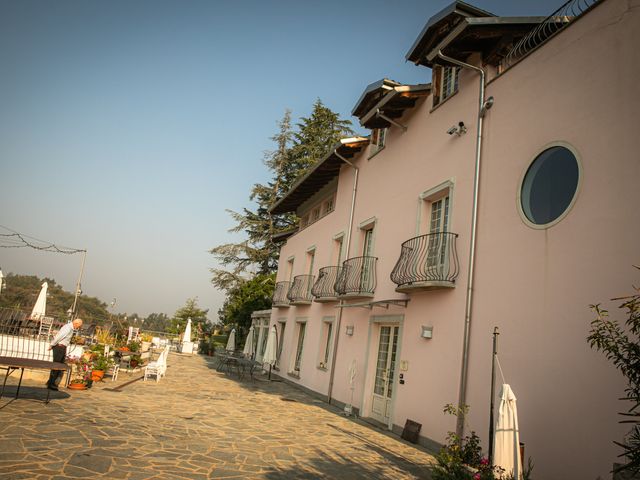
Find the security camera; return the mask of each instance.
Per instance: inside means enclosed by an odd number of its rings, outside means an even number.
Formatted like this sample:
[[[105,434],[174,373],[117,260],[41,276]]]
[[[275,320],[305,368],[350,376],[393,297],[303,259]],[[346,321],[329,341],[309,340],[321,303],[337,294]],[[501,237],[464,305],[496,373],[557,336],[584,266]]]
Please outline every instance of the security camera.
[[[450,135],[458,134],[458,127],[456,126],[452,126],[452,127],[448,129],[446,133]]]
[[[467,129],[463,121],[460,121],[458,124],[458,135],[460,135],[467,132]]]

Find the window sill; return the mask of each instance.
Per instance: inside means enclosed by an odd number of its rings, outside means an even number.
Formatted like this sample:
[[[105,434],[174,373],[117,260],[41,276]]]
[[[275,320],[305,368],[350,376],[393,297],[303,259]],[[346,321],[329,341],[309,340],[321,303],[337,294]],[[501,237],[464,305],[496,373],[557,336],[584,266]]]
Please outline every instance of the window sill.
[[[445,99],[439,102],[437,105],[433,106],[429,112],[430,114],[436,110],[453,98],[458,94],[459,90],[457,90]]]
[[[288,372],[287,375],[293,378],[300,379],[300,375],[299,372]]]
[[[318,370],[326,372],[327,370],[328,372],[328,368],[327,367],[318,365],[317,368]]]
[[[371,160],[372,158],[376,156],[383,151],[386,147],[387,146],[384,146],[378,149],[370,155],[368,156],[367,160]]]

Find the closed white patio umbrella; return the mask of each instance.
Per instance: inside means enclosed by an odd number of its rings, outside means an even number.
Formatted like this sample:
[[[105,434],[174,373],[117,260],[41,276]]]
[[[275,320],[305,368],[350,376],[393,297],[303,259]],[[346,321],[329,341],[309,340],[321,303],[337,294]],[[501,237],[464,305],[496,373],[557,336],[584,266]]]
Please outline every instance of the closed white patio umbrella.
[[[516,397],[508,384],[503,384],[500,396],[501,399],[495,428],[494,447],[494,455],[493,464],[504,469],[507,475],[513,474],[514,479],[521,480],[522,476],[522,464],[520,456],[519,435],[516,401]]]
[[[48,286],[48,282],[44,282],[35,304],[31,314],[31,318],[36,319],[40,319],[46,315],[46,299]]]
[[[245,356],[252,357],[254,352],[254,328],[255,327],[251,326],[248,333],[244,347],[243,352]]]
[[[231,352],[235,351],[235,329],[232,329],[229,335],[228,340],[226,347],[226,350]]]
[[[190,342],[191,340],[191,320],[189,317],[187,323],[185,330],[183,334],[183,342]]]
[[[269,331],[266,345],[264,354],[262,360],[263,363],[269,365],[269,378],[270,380],[271,370],[277,360],[277,332],[274,324]]]

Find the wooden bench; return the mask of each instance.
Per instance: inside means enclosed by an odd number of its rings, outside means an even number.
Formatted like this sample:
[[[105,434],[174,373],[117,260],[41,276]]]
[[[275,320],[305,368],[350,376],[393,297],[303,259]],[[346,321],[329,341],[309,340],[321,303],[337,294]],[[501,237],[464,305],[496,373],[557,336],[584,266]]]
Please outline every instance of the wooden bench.
[[[0,395],[2,399],[9,375],[18,370],[21,371],[15,397],[18,398],[25,369],[67,371],[67,384],[70,376],[70,368],[67,364],[53,361],[49,345],[48,337],[43,339],[40,335],[40,326],[29,321],[22,312],[15,312],[15,315],[1,315],[0,320],[0,367],[7,370]],[[45,403],[49,403],[50,391],[47,387],[47,394]]]

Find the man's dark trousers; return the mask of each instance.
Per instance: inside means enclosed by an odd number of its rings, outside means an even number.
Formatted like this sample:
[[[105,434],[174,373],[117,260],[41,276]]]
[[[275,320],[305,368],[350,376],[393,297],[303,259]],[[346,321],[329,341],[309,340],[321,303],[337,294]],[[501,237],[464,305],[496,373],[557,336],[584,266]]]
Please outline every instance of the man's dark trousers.
[[[67,347],[63,345],[56,345],[52,347],[53,358],[53,362],[64,363],[66,357],[66,353]],[[50,376],[47,385],[50,386],[58,386],[60,382],[63,375],[63,371],[59,370],[51,370]]]

